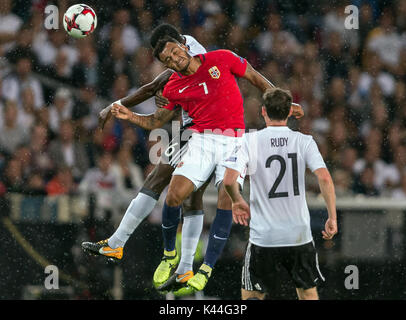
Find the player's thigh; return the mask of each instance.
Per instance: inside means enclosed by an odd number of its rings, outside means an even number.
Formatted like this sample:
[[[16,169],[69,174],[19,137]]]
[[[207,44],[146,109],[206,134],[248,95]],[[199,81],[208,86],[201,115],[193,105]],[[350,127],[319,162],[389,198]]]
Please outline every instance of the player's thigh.
[[[319,300],[317,289],[318,288],[315,287],[307,289],[300,288],[296,288],[297,293],[299,301],[300,300]]]
[[[179,175],[187,178],[192,181],[195,186],[194,190],[198,190],[209,178],[213,172],[216,165],[212,150],[212,142],[210,137],[206,137],[202,134],[193,134],[191,139],[188,142],[188,146],[187,150],[173,173],[173,176]]]
[[[180,175],[174,175],[171,179],[169,186],[167,195],[166,200],[167,205],[172,206],[177,206],[181,205],[184,200],[194,191],[195,186],[193,182],[188,178],[184,176]]]
[[[268,274],[275,275],[275,269],[273,264],[269,264],[268,252],[267,248],[262,248],[253,244],[248,242],[242,266],[241,281],[241,287],[242,299],[246,299],[249,297],[257,297],[263,299],[267,293],[270,287],[267,282]]]
[[[285,248],[287,254],[284,254],[283,261],[284,266],[290,275],[296,287],[297,288],[304,292],[309,289],[315,288],[319,283],[326,281],[320,271],[316,249],[315,248],[313,242],[298,246]],[[308,292],[312,293],[312,290]]]
[[[166,164],[159,162],[152,171],[147,177],[144,183],[144,188],[151,190],[156,193],[160,194],[169,183],[171,179],[174,168],[168,164]]]
[[[203,210],[203,196],[206,189],[208,185],[209,185],[214,174],[212,174],[208,180],[197,190],[190,194],[188,198],[184,201],[183,206],[184,212],[192,211],[196,211]]]

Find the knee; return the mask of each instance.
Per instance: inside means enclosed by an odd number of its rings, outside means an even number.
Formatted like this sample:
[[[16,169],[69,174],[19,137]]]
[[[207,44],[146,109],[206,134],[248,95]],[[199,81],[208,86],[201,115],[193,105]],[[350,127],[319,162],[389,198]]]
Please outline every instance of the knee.
[[[166,204],[171,207],[176,207],[181,205],[183,201],[183,198],[180,193],[175,191],[169,190],[166,199]]]
[[[144,187],[158,194],[162,193],[163,189],[167,186],[169,182],[167,178],[165,177],[161,177],[154,172],[151,172],[146,179],[144,183]]]
[[[183,208],[184,212],[193,211],[203,210],[203,206],[202,197],[198,194],[194,193],[186,199],[183,203]]]

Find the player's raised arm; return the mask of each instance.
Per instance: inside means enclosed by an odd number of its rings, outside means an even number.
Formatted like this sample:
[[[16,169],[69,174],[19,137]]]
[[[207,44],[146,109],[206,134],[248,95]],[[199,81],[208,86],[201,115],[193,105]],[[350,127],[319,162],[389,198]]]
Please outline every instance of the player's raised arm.
[[[275,88],[275,85],[273,84],[261,74],[256,70],[247,62],[247,67],[244,76],[242,77],[248,80],[248,81],[259,89],[260,89],[262,93],[266,93],[264,92],[269,89]],[[296,117],[297,118],[301,118],[304,114],[303,108],[298,104],[294,103],[292,103],[292,115]]]
[[[180,112],[179,107],[173,110],[169,110],[164,108],[158,108],[155,113],[151,114],[138,114],[131,111],[127,108],[122,105],[114,103],[112,107],[111,112],[116,118],[129,121],[146,130],[151,130],[162,127],[165,123],[169,121],[178,116]]]
[[[168,81],[173,72],[172,70],[167,69],[160,74],[151,82],[142,86],[133,93],[111,104],[102,110],[99,114],[99,126],[102,130],[107,121],[111,118],[111,110],[114,103],[123,105],[125,107],[130,108],[150,98],[160,91]]]

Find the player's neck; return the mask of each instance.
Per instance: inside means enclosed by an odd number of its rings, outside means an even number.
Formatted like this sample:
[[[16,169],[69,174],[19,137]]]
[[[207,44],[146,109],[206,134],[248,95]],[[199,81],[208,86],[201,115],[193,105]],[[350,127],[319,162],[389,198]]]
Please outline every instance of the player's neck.
[[[266,126],[269,127],[269,126],[276,127],[287,126],[287,122],[286,120],[282,121],[268,120],[266,118],[265,123],[266,121]]]
[[[187,76],[196,73],[196,72],[201,65],[202,63],[199,57],[197,56],[191,58],[189,65],[185,71],[181,72],[181,74]]]

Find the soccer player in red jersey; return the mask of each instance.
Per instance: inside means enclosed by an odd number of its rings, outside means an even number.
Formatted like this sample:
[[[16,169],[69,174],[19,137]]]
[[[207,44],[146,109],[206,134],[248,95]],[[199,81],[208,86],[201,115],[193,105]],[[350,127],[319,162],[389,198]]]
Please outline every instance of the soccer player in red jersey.
[[[217,212],[211,228],[209,242],[204,262],[196,274],[187,281],[187,285],[196,290],[203,290],[211,274],[212,269],[228,238],[232,223],[231,202],[221,183],[226,169],[221,164],[224,159],[233,148],[239,148],[245,128],[243,117],[243,100],[235,77],[243,77],[263,92],[274,86],[259,73],[244,59],[227,50],[219,50],[192,57],[188,53],[187,47],[170,37],[160,40],[154,50],[154,54],[166,67],[175,70],[165,88],[163,94],[170,102],[160,112],[163,117],[170,118],[179,104],[193,120],[193,124],[189,129],[195,131],[188,143],[188,150],[175,170],[172,177],[163,210],[162,221],[164,244],[164,256],[168,258],[176,254],[175,249],[176,232],[180,217],[181,204],[193,191],[197,189],[215,172],[215,183],[219,190]],[[182,276],[175,273],[169,280],[162,285],[160,289],[169,289],[171,284],[182,280]],[[302,109],[298,106],[293,106],[293,114],[299,117],[303,115]],[[120,112],[120,105],[112,108],[112,112],[116,114]],[[239,181],[242,187],[243,179],[243,174]]]

